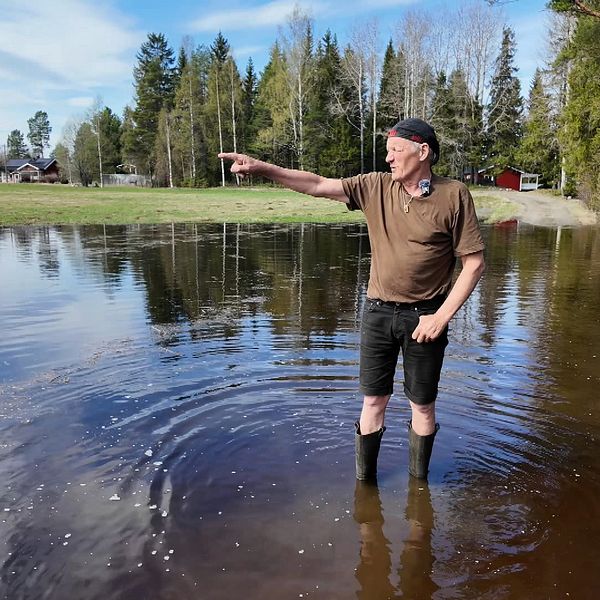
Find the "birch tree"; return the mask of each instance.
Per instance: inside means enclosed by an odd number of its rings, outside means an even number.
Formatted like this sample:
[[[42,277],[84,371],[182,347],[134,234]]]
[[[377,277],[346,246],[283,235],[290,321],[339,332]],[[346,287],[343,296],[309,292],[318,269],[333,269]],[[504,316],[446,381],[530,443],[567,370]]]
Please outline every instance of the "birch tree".
[[[495,50],[499,44],[501,30],[502,14],[479,2],[459,3],[454,17],[450,19],[450,28],[454,33],[453,38],[453,49],[454,67],[462,71],[467,78],[467,82],[473,98],[481,105],[486,103],[485,92],[493,71]]]
[[[404,118],[413,117],[426,118],[428,108],[425,82],[430,71],[428,60],[427,41],[430,30],[428,16],[423,12],[412,10],[405,13],[397,28],[397,47],[404,57]]]
[[[280,39],[287,67],[286,72],[289,91],[289,110],[293,133],[295,151],[300,169],[304,169],[304,122],[307,105],[307,99],[312,87],[312,76],[311,72],[312,62],[313,24],[311,17],[296,5],[287,20],[285,29],[280,30]]]
[[[378,107],[377,103],[381,71],[380,48],[379,24],[376,19],[372,19],[355,31],[353,42],[357,44],[362,43],[364,57],[365,61],[365,81],[367,90],[368,102],[368,109],[371,114],[371,124],[372,168],[373,172],[377,170],[377,161]]]
[[[359,147],[360,151],[360,170],[361,174],[365,172],[365,138],[366,116],[366,101],[365,97],[366,79],[366,63],[364,55],[359,47],[355,50],[352,44],[345,49],[342,61],[343,80],[345,85],[352,90],[352,98],[348,100],[340,94],[336,94],[337,106],[339,111],[345,114],[348,121],[358,130],[360,143]]]

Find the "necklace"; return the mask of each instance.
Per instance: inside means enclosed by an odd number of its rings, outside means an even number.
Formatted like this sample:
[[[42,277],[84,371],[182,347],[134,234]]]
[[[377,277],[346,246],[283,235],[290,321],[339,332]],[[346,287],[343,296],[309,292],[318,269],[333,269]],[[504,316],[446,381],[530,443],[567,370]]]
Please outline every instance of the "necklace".
[[[418,185],[420,189],[420,197],[427,197],[430,193],[431,179],[423,179],[419,181]],[[402,198],[403,208],[405,213],[409,213],[409,206],[412,201],[416,196],[408,193],[403,187],[402,192],[403,190]],[[410,196],[407,201],[406,196]]]

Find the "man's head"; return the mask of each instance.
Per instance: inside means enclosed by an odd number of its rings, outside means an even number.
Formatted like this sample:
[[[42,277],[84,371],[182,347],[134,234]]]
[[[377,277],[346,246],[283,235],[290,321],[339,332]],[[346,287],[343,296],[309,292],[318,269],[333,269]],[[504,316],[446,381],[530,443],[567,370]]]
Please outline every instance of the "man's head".
[[[416,118],[409,118],[398,122],[388,133],[386,161],[389,163],[394,180],[403,181],[409,178],[429,171],[431,166],[439,160],[439,144],[434,129],[423,120]]]

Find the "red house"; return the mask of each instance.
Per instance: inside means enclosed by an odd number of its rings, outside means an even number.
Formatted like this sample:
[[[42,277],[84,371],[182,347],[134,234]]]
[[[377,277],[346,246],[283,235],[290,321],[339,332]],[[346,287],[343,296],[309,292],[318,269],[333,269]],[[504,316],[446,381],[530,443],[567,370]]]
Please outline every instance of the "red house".
[[[478,171],[479,175],[497,187],[502,187],[512,189],[518,191],[523,191],[536,190],[539,186],[539,174],[527,173],[519,169],[512,167],[507,167],[500,173],[496,176],[487,176],[486,173],[494,168],[493,166]]]

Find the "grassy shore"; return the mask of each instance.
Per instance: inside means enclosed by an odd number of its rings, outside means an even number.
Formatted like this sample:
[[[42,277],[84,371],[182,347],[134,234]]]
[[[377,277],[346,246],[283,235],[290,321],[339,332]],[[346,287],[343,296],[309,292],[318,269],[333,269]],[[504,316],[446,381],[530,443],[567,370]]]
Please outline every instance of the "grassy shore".
[[[88,188],[38,184],[0,184],[0,225],[93,224],[165,223],[174,222],[238,222],[242,223],[265,222],[356,222],[364,219],[359,211],[350,212],[342,203],[313,198],[275,187],[191,189],[154,189],[123,187]],[[499,221],[514,214],[514,205],[476,190],[473,195],[483,221]]]

